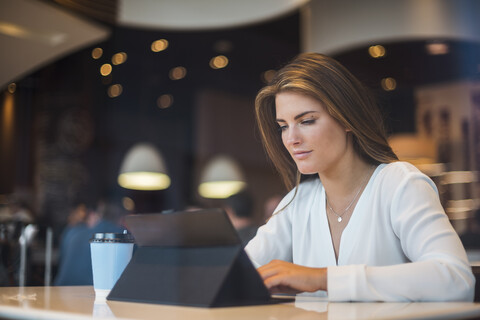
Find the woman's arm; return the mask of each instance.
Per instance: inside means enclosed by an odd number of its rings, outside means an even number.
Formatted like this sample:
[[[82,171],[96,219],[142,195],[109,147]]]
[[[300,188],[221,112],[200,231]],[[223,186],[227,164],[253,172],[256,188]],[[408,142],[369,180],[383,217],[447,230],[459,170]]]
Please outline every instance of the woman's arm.
[[[265,225],[259,227],[255,236],[245,247],[245,251],[256,268],[266,264],[275,259],[288,261],[292,261],[292,225],[291,216],[293,209],[295,206],[295,201],[291,203],[286,207],[294,193],[294,189],[284,197],[275,210],[277,213],[272,216]]]
[[[257,269],[269,290],[273,293],[287,293],[314,292],[320,290],[327,290],[327,268],[314,268],[306,267],[280,260],[274,260],[269,263]]]
[[[259,228],[255,237],[249,242],[245,248],[247,254],[255,267],[258,267],[266,264],[275,259],[278,259],[288,261],[292,261],[292,247],[291,236],[292,238],[291,224],[288,217],[287,218],[288,212],[284,211],[274,216],[264,225]]]

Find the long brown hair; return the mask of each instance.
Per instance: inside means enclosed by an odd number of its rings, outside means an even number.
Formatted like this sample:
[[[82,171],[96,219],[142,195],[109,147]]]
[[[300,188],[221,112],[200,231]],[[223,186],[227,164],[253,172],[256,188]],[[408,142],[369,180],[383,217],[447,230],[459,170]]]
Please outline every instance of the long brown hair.
[[[299,183],[300,175],[293,160],[283,145],[276,121],[275,100],[276,95],[283,91],[293,91],[308,95],[322,102],[329,114],[343,126],[351,131],[354,150],[367,162],[373,164],[388,163],[399,160],[388,144],[382,117],[377,105],[370,93],[345,67],[335,60],[322,54],[312,53],[304,53],[299,55],[288,64],[277,72],[271,82],[258,93],[255,103],[256,118],[264,146],[268,155],[279,172],[287,188],[290,189]]]

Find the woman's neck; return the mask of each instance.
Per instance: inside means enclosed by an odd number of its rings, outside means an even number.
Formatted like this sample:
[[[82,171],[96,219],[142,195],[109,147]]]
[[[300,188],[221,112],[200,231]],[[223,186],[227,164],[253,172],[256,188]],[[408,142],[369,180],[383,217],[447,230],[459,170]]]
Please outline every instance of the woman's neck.
[[[340,163],[330,170],[319,173],[320,180],[321,180],[327,194],[329,201],[339,207],[341,207],[346,203],[358,192],[359,188],[363,188],[373,172],[373,166],[358,157],[344,163]]]

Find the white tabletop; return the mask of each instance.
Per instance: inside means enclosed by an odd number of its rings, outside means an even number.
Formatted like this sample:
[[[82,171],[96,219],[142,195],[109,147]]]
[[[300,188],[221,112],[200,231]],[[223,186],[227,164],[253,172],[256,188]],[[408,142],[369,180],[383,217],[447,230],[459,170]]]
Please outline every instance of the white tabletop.
[[[323,299],[310,297],[297,297],[295,302],[272,305],[241,307],[215,308],[201,308],[99,300],[95,301],[95,294],[91,286],[77,286],[73,287],[8,287],[0,288],[0,318],[19,319],[47,319],[51,320],[64,319],[74,320],[79,319],[136,319],[217,320],[263,319],[268,320],[300,319],[304,320],[335,319],[463,319],[480,317],[480,304],[472,303],[330,303]]]

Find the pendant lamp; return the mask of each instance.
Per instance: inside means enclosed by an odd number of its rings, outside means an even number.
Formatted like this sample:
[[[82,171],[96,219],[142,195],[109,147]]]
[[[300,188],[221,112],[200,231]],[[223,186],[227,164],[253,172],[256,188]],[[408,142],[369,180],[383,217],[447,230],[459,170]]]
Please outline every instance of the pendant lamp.
[[[162,190],[168,188],[171,182],[170,178],[167,173],[165,162],[161,154],[154,145],[147,143],[140,143],[133,146],[127,153],[123,161],[118,178],[119,185],[126,189],[143,190]]]
[[[225,155],[218,155],[211,159],[207,164],[201,173],[200,182],[198,189],[199,194],[204,198],[223,199],[239,192],[246,186],[246,183],[241,168],[233,158]]]

